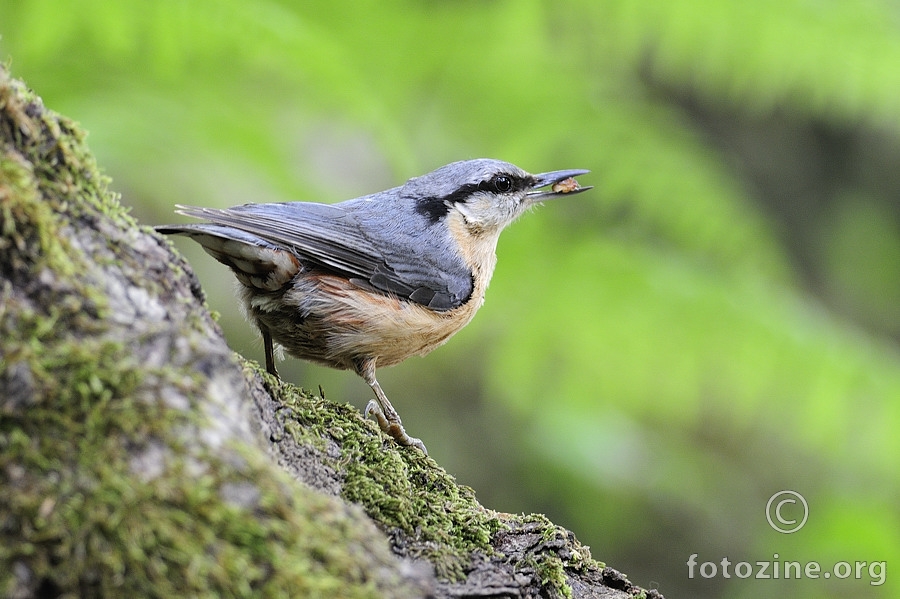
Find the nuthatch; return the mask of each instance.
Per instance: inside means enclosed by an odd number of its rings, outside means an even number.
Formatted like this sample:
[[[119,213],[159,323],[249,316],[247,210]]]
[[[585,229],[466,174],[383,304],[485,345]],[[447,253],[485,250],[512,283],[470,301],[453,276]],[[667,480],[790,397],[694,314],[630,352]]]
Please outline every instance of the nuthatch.
[[[178,213],[210,222],[156,227],[160,233],[189,235],[217,260],[230,267],[241,284],[241,295],[248,316],[262,332],[267,371],[277,376],[273,344],[279,344],[292,356],[335,368],[354,370],[373,390],[377,399],[368,403],[365,414],[374,416],[382,430],[401,444],[426,449],[421,440],[409,436],[375,376],[376,366],[388,366],[435,349],[467,324],[481,306],[496,263],[495,251],[500,232],[530,207],[543,200],[585,191],[572,179],[588,170],[565,170],[532,175],[509,163],[485,158],[452,163],[386,191],[330,205],[307,202],[248,204],[225,209],[178,206]]]

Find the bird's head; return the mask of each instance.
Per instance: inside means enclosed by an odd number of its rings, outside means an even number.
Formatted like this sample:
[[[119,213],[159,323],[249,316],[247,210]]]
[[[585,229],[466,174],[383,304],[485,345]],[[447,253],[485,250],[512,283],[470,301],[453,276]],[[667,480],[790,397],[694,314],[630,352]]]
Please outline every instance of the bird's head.
[[[463,226],[469,235],[495,239],[503,229],[531,207],[545,200],[575,194],[591,188],[579,186],[574,177],[588,173],[588,170],[565,170],[531,174],[510,163],[491,159],[473,159],[449,164],[424,175],[409,180],[400,191],[402,195],[415,201],[415,210],[434,224],[447,218],[450,226]]]

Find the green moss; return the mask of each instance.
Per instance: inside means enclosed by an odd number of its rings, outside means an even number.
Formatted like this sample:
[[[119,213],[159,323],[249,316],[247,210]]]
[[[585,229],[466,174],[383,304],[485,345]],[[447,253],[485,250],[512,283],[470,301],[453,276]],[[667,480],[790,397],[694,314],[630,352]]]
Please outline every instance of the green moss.
[[[5,70],[0,67],[0,138],[4,142],[0,150],[0,250],[6,252],[5,261],[22,280],[32,280],[42,276],[45,269],[51,271],[58,285],[61,297],[45,298],[52,310],[43,321],[45,326],[68,324],[55,320],[64,314],[95,316],[105,303],[101,294],[81,277],[75,276],[89,271],[89,265],[79,261],[78,251],[72,246],[65,231],[101,217],[111,219],[116,226],[133,226],[133,222],[114,194],[108,190],[108,179],[102,175],[84,143],[84,134],[71,121],[44,109],[41,100],[22,83],[10,78]]]
[[[42,201],[31,165],[18,154],[4,151],[0,154],[0,236],[0,249],[11,253],[10,261],[17,259],[22,260],[21,254],[27,253],[40,259],[33,267],[37,269],[48,267],[69,277],[75,270],[67,254],[67,248],[60,238],[57,223],[52,217],[52,206]],[[34,246],[40,249],[36,254],[33,250]]]
[[[243,464],[233,464],[213,455],[195,454],[191,460],[178,456],[190,454],[173,432],[197,423],[199,410],[172,410],[157,402],[136,399],[133,394],[144,375],[162,376],[122,362],[121,347],[110,343],[86,344],[79,350],[64,343],[57,346],[44,342],[45,351],[34,356],[34,382],[53,381],[36,394],[40,401],[26,410],[6,410],[0,428],[0,472],[12,473],[0,506],[4,521],[0,544],[0,590],[12,592],[14,564],[25,564],[50,593],[98,596],[246,596],[288,589],[300,596],[378,597],[376,583],[368,581],[357,557],[346,552],[347,545],[373,546],[371,552],[377,554],[379,540],[363,528],[351,530],[344,508],[331,499],[290,484],[255,453],[245,450]],[[155,440],[173,451],[165,471],[151,480],[136,479],[129,460],[136,452],[152,450]],[[249,501],[237,505],[224,499],[222,491],[230,486],[250,493]]]
[[[560,596],[570,599],[572,598],[572,591],[566,580],[565,570],[560,559],[535,559],[532,563],[542,588],[551,588],[557,590]]]
[[[127,344],[143,344],[145,337],[103,315],[109,304],[100,269],[122,267],[112,276],[135,277],[141,255],[120,240],[136,238],[132,221],[100,176],[76,126],[41,107],[39,99],[0,69],[0,377],[0,565],[0,595],[22,594],[24,585],[41,596],[85,596],[323,596],[368,597],[403,594],[403,581],[390,579],[394,561],[378,532],[361,516],[334,499],[294,484],[255,445],[210,449],[195,440],[206,424],[198,398],[188,406],[170,406],[163,398],[181,390],[179,397],[206,398],[208,381],[187,371],[140,363]]]
[[[40,98],[20,81],[10,78],[5,68],[0,67],[0,108],[3,112],[2,139],[13,143],[16,149],[34,169],[35,178],[39,183],[41,196],[59,207],[62,202],[73,201],[67,208],[75,216],[101,215],[114,220],[118,225],[131,227],[137,225],[119,201],[119,195],[108,190],[110,179],[100,173],[95,160],[84,142],[86,134],[69,119],[45,109]]]
[[[560,596],[572,599],[572,590],[567,581],[566,572],[567,567],[575,566],[582,567],[583,563],[572,564],[569,560],[564,559],[556,552],[549,550],[543,550],[529,555],[525,560],[524,567],[533,570],[542,589],[552,589],[556,592],[549,596]],[[542,516],[530,515],[525,518],[526,522],[540,521],[543,528],[541,535],[544,546],[550,545],[561,534],[561,530]],[[577,562],[582,561],[579,555]]]
[[[344,476],[342,497],[359,505],[388,532],[403,554],[427,559],[433,563],[440,578],[455,580],[461,578],[474,550],[492,554],[491,541],[494,534],[505,527],[498,514],[481,506],[470,488],[460,485],[432,459],[411,448],[401,448],[381,433],[373,422],[364,419],[354,407],[323,400],[261,372],[276,400],[290,412],[284,419],[286,431],[299,442],[318,446],[331,437],[341,446],[341,457],[333,461],[332,467]],[[395,530],[403,533],[402,538],[392,534]]]
[[[460,580],[473,552],[494,553],[491,542],[498,531],[515,527],[526,527],[530,534],[537,534],[540,541],[516,567],[525,571],[532,571],[551,596],[572,597],[572,592],[567,581],[567,572],[577,572],[591,568],[602,569],[604,564],[593,561],[588,548],[579,545],[570,532],[554,524],[542,515],[513,516],[500,514],[484,508],[477,502],[471,489],[460,485],[431,459],[412,449],[399,447],[380,432],[374,423],[364,419],[355,407],[327,401],[268,375],[255,363],[247,362],[246,366],[263,377],[271,394],[282,407],[285,430],[299,443],[311,445],[324,451],[329,439],[333,439],[342,448],[340,457],[332,460],[331,466],[343,475],[342,497],[360,505],[386,531],[402,554],[424,558],[434,563],[438,577],[448,580]]]
[[[248,596],[289,590],[302,596],[378,597],[375,582],[367,581],[358,559],[346,552],[347,543],[375,544],[376,539],[367,540],[365,531],[349,531],[345,512],[331,499],[300,489],[290,489],[262,464],[238,470],[219,463],[197,475],[186,463],[175,463],[163,476],[147,482],[133,479],[123,449],[123,430],[152,417],[147,411],[116,410],[128,424],[119,427],[109,415],[86,414],[82,420],[95,422],[90,427],[75,419],[58,418],[59,428],[31,436],[26,428],[3,426],[2,467],[25,469],[2,513],[14,515],[0,548],[0,562],[5,573],[13,572],[12,564],[24,563],[50,593],[96,596]],[[234,505],[222,500],[225,485],[246,485],[252,480],[250,505]],[[85,434],[85,441],[78,446],[76,464],[69,463],[71,436],[48,439],[48,435],[66,429]],[[11,594],[12,579],[0,580],[0,588]],[[107,410],[100,404],[91,412]],[[134,440],[144,436],[124,435]]]
[[[568,583],[567,573],[572,574],[590,569],[602,570],[606,565],[593,559],[588,548],[579,544],[571,532],[554,524],[543,515],[531,514],[520,518],[521,524],[527,528],[538,527],[533,531],[540,535],[541,541],[526,559],[525,567],[534,571],[543,589],[553,590],[550,596],[572,597],[572,590]]]
[[[335,472],[341,474],[343,502],[294,483],[255,445],[208,446],[196,441],[206,425],[209,378],[205,371],[141,363],[132,349],[175,331],[136,331],[114,318],[109,285],[139,282],[135,287],[152,297],[172,292],[170,278],[188,272],[176,255],[150,265],[135,243],[161,248],[145,239],[108,187],[83,143],[84,136],[71,122],[43,109],[40,100],[0,69],[0,350],[0,518],[0,594],[22,594],[24,584],[39,595],[82,596],[333,596],[350,597],[411,596],[381,535],[363,515],[363,511],[382,527],[400,554],[429,560],[442,580],[461,580],[474,552],[493,553],[491,542],[499,531],[534,524],[542,545],[513,567],[534,572],[550,596],[571,596],[565,573],[582,567],[591,558],[572,551],[563,531],[541,517],[504,517],[479,505],[471,489],[461,486],[432,460],[413,449],[399,448],[353,407],[329,402],[261,373],[284,413],[285,431],[297,441],[323,450]],[[191,308],[184,315],[184,334],[207,330],[203,312]],[[171,396],[190,398],[188,406],[164,401]],[[145,276],[148,268],[166,269],[166,276]],[[202,292],[194,285],[192,297],[202,299]]]

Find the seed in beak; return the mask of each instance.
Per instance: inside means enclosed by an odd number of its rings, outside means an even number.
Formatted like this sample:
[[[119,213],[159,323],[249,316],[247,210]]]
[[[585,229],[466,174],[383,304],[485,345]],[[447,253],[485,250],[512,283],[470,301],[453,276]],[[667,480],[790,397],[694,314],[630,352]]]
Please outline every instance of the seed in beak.
[[[553,193],[564,193],[562,194],[570,193],[580,188],[577,181],[573,178],[569,177],[552,185],[551,189]]]

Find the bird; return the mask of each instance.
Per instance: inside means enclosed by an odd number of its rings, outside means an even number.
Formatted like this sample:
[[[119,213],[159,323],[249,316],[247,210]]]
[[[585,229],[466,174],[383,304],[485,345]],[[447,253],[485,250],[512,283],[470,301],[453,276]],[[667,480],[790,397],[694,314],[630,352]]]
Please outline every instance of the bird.
[[[207,222],[156,226],[158,233],[184,235],[199,243],[208,254],[231,269],[239,283],[240,298],[247,317],[262,334],[267,372],[278,377],[275,361],[277,347],[294,357],[334,368],[355,371],[376,394],[364,410],[398,445],[415,447],[428,454],[423,441],[406,433],[399,416],[376,379],[376,368],[397,364],[414,355],[426,355],[468,324],[482,304],[497,261],[496,249],[500,233],[526,211],[543,201],[590,190],[573,179],[590,171],[578,169],[531,174],[508,162],[482,158],[453,162],[388,190],[332,204],[311,202],[249,203],[224,209],[176,205],[176,213]]]

